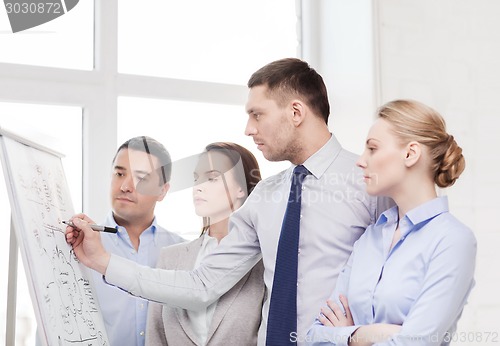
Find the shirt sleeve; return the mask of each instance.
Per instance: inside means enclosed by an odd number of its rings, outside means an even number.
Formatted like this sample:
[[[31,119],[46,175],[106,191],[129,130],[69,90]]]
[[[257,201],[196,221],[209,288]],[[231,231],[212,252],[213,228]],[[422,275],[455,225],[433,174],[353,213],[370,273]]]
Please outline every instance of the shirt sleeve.
[[[142,266],[134,262],[112,254],[104,277],[107,283],[117,286],[133,295],[182,309],[194,310],[209,306],[230,289],[262,258],[257,234],[248,220],[243,206],[231,216],[229,234],[222,239],[216,250],[204,258],[199,267],[191,271],[167,270]]]
[[[348,346],[350,336],[361,326],[358,325],[346,327],[338,327],[324,326],[319,320],[319,316],[318,316],[306,335],[306,345],[313,346],[324,346],[328,345],[343,346]],[[339,294],[347,295],[352,264],[353,261],[354,251],[349,258],[347,263],[339,275],[334,292],[329,299],[335,301],[343,311],[344,310],[339,298]],[[328,308],[326,302],[325,303],[325,308]]]
[[[379,346],[402,345],[441,345],[445,339],[453,337],[447,333],[453,330],[467,301],[468,296],[474,285],[474,273],[476,253],[476,241],[472,232],[452,232],[439,243],[428,266],[422,289],[405,319],[400,332],[387,341],[375,344]]]

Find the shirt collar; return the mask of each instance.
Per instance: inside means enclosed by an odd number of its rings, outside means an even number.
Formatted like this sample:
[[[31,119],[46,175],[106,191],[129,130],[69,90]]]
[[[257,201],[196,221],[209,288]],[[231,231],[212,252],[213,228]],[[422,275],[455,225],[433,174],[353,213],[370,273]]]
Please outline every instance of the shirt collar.
[[[218,242],[217,238],[213,237],[208,234],[207,230],[202,236],[202,243],[201,241],[199,255],[203,257],[208,253],[212,252],[213,249],[218,246],[219,242]]]
[[[424,203],[406,213],[406,214],[400,222],[400,226],[402,230],[409,230],[403,233],[407,233],[417,225],[430,220],[435,217],[441,214],[449,211],[447,195],[446,196],[438,197]],[[381,214],[376,223],[376,226],[387,224],[396,224],[398,221],[398,207],[394,206]],[[411,226],[409,227],[403,227],[405,226]]]
[[[379,226],[387,223],[392,224],[392,223],[396,223],[398,218],[398,208],[399,207],[395,206],[385,211],[381,214],[376,222],[375,226]]]
[[[332,133],[330,139],[316,152],[307,159],[303,164],[316,179],[320,179],[321,177],[336,158],[340,152],[342,148],[335,136]],[[296,166],[290,167],[288,176],[292,176],[293,170]]]
[[[207,231],[203,233],[203,236],[202,247],[205,247],[208,242],[211,241],[216,241],[218,240],[214,237],[210,236],[208,230]]]
[[[409,211],[405,216],[414,226],[420,223],[431,219],[438,215],[449,211],[447,195],[442,197],[438,197],[431,200]]]
[[[106,219],[106,226],[115,228],[118,230],[117,235],[116,241],[118,241],[118,237],[122,238],[127,237],[128,239],[128,235],[126,231],[125,227],[121,226],[117,224],[112,211],[110,211]],[[154,217],[152,222],[150,226],[144,230],[141,236],[146,235],[150,232],[152,234],[155,245],[158,245],[158,239],[157,241],[158,236],[158,232],[156,232],[156,231],[158,227],[156,217]]]

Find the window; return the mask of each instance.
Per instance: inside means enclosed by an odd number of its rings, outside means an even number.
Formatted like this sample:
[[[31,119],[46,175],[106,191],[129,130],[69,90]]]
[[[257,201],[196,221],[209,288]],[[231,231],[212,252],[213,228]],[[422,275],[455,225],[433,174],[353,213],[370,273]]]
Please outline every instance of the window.
[[[73,69],[92,70],[94,65],[94,52],[93,48],[94,28],[93,16],[94,10],[94,1],[82,0],[72,9],[63,15],[51,21],[39,26],[12,34],[7,12],[0,6],[0,62],[18,64],[24,64]]]
[[[296,33],[297,21],[295,2],[288,0],[246,0],[242,1],[226,0],[207,1],[203,0],[168,1],[160,0],[147,0],[139,2],[131,0],[119,0],[119,28],[118,67],[120,72],[125,73],[245,85],[252,72],[269,62],[280,58],[297,56],[298,43]]]

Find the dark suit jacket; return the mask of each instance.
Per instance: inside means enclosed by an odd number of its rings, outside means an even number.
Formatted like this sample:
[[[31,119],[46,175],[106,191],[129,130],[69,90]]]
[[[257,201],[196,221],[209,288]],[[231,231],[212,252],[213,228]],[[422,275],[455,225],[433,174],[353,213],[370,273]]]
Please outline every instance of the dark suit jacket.
[[[218,300],[207,337],[207,346],[224,345],[243,345],[248,346],[257,345],[257,335],[261,320],[261,311],[266,291],[263,279],[264,268],[261,260],[230,290]],[[149,306],[146,333],[146,346],[158,346],[162,345],[179,346],[199,346],[185,310],[171,307],[157,303],[150,302]],[[157,268],[181,270],[190,270],[194,267],[198,253],[202,244],[202,237],[191,242],[173,245],[162,249],[158,262]]]

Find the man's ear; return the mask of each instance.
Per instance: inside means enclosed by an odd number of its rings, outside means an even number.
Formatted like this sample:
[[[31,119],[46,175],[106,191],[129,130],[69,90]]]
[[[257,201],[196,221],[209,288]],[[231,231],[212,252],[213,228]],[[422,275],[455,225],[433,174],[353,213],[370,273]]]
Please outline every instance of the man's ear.
[[[161,187],[159,194],[157,198],[157,201],[162,201],[166,195],[170,188],[170,184],[168,182]]]
[[[306,109],[305,106],[301,100],[293,100],[291,103],[291,109],[293,113],[293,115],[292,119],[293,123],[296,127],[298,126],[304,121],[306,113]]]
[[[421,144],[419,142],[413,141],[409,143],[408,143],[405,149],[406,156],[405,159],[405,164],[407,168],[411,167],[417,163],[421,156],[422,152]]]

